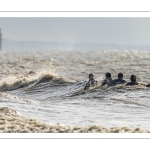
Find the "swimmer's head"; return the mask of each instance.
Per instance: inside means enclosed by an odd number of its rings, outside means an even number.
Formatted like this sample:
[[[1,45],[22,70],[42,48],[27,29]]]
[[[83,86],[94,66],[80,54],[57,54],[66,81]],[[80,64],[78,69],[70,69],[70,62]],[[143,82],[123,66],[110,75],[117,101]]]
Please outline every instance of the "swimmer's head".
[[[111,76],[111,74],[109,73],[107,73],[105,74],[106,78],[110,78]]]
[[[135,75],[131,75],[130,79],[132,83],[133,82],[136,82],[136,76]]]
[[[91,72],[89,75],[89,79],[93,79],[94,76]]]
[[[118,74],[118,78],[123,78],[123,74],[121,72],[119,73]]]

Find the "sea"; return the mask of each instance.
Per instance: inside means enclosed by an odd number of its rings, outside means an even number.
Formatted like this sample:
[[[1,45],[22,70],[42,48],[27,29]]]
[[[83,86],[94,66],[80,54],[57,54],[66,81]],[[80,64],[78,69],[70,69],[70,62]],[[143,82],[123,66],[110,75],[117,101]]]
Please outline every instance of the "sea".
[[[25,117],[37,119],[39,121],[54,125],[57,124],[68,126],[87,127],[93,125],[98,125],[106,128],[117,127],[125,127],[134,128],[138,127],[144,129],[150,129],[150,87],[145,86],[150,83],[150,50],[132,50],[124,49],[122,50],[108,49],[102,50],[55,50],[11,51],[0,51],[0,107],[8,107],[13,109]],[[106,86],[101,87],[101,84],[105,77],[106,72],[110,72],[113,79],[116,79],[119,72],[122,72],[126,81],[130,83],[130,77],[132,74],[136,75],[139,85],[131,86],[126,86],[125,84],[113,86]],[[84,88],[88,80],[88,76],[90,73],[94,73],[94,78],[98,81],[98,85],[89,89],[85,92]]]

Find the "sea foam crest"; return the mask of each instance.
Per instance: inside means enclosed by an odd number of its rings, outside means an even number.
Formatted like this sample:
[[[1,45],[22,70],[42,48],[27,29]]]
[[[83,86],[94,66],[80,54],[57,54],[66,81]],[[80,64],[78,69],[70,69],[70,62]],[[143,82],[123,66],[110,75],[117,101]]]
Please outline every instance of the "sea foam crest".
[[[44,70],[36,73],[32,71],[28,72],[30,73],[24,74],[10,75],[5,78],[2,78],[0,82],[0,91],[14,90],[20,88],[26,87],[38,84],[42,82],[47,82],[52,80],[53,79],[58,77],[59,76],[55,73],[50,71]]]

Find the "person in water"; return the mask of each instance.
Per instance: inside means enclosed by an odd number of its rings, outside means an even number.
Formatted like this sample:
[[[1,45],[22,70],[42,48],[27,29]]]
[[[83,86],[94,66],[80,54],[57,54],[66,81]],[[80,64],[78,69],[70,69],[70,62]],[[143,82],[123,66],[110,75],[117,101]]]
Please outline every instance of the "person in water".
[[[120,73],[118,73],[118,79],[114,79],[113,82],[114,85],[121,84],[127,83],[125,82],[127,81],[123,80],[123,75],[120,71]]]
[[[106,79],[102,81],[101,87],[102,86],[107,84],[108,86],[112,86],[113,82],[112,77],[111,79],[111,74],[110,73],[106,73],[106,75],[105,73]]]
[[[89,87],[94,86],[98,83],[97,82],[94,78],[94,76],[91,72],[89,75],[89,80],[86,85],[84,89],[85,90],[87,90]]]
[[[136,81],[136,76],[135,75],[131,75],[130,80],[132,81],[130,82],[129,82],[125,85],[138,85],[138,83]]]

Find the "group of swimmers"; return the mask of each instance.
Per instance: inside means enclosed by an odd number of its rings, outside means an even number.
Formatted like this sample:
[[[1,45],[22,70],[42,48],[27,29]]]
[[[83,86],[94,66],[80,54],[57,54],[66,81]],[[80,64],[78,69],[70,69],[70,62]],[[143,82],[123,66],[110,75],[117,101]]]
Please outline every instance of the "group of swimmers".
[[[111,73],[107,73],[105,74],[106,78],[106,79],[103,80],[101,86],[108,84],[106,85],[111,86],[116,86],[118,84],[122,84],[126,83],[126,85],[132,85],[130,86],[134,85],[138,85],[140,83],[136,82],[136,77],[135,75],[131,75],[130,79],[131,81],[132,82],[127,82],[123,79],[123,75],[120,71],[120,73],[118,73],[118,79],[116,79],[112,80],[111,75]],[[89,87],[97,85],[98,81],[97,82],[94,78],[94,76],[91,72],[91,74],[89,74],[89,80],[86,85],[84,89],[85,90],[87,90]],[[146,86],[146,87],[150,87],[150,84],[149,84],[147,85]]]

